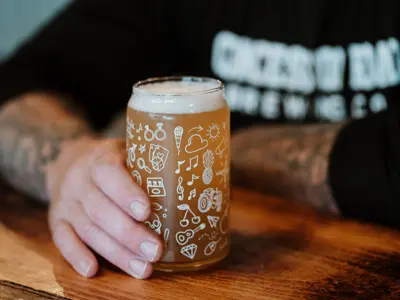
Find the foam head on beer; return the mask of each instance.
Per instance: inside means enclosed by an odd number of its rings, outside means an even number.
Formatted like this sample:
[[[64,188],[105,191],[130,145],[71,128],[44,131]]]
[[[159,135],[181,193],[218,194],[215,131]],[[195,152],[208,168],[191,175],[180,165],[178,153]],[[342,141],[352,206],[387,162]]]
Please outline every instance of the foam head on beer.
[[[223,93],[222,84],[220,81],[212,79],[187,79],[183,78],[182,80],[175,80],[163,81],[151,80],[134,85],[134,101],[130,100],[128,106],[136,110],[151,113],[182,114],[200,113],[203,112],[214,111],[223,108],[226,104]]]

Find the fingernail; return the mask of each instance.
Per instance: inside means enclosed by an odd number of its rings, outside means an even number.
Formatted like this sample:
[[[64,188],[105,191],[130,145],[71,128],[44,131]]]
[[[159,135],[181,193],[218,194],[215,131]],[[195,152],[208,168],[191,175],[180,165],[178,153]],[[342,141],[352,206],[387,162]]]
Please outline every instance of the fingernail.
[[[129,264],[130,267],[132,271],[134,277],[141,279],[143,278],[143,275],[147,267],[148,263],[138,259],[133,259]]]
[[[92,267],[91,264],[85,261],[80,261],[79,266],[80,272],[83,276],[88,277],[89,273],[90,273]]]
[[[148,208],[148,205],[146,205],[143,203],[139,201],[134,201],[131,205],[131,210],[135,218],[141,219],[145,217],[146,212]]]
[[[141,251],[149,260],[149,261],[153,262],[158,252],[158,248],[159,248],[157,244],[149,241],[143,241],[140,246]]]

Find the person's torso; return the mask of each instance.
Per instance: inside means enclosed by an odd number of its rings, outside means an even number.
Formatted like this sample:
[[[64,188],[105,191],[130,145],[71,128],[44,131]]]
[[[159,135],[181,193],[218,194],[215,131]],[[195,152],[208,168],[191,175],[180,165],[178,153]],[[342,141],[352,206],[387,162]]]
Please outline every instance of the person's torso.
[[[239,127],[260,122],[309,122],[342,121],[348,118],[362,118],[369,114],[384,110],[391,101],[396,101],[400,79],[400,49],[399,36],[400,4],[395,0],[369,0],[365,1],[351,0],[309,0],[305,1],[285,0],[274,1],[258,0],[245,1],[241,0],[205,0],[201,1],[181,1],[176,23],[180,48],[175,59],[177,63],[175,68],[177,73],[220,78],[226,85],[226,95],[232,111],[233,127]]]
[[[121,18],[128,16],[124,21],[133,38],[126,40],[126,49],[133,49],[132,55],[122,52],[127,58],[125,72],[116,68],[113,73],[107,72],[97,77],[102,89],[92,95],[97,103],[104,102],[104,112],[98,112],[98,124],[105,124],[107,116],[126,108],[127,98],[135,81],[151,76],[180,75],[209,76],[221,79],[226,84],[226,94],[232,113],[232,129],[258,123],[323,122],[338,122],[351,118],[361,118],[384,109],[397,100],[400,81],[400,2],[396,0],[231,0],[174,1],[160,0],[142,5],[147,8],[134,15],[121,12]],[[108,12],[110,19],[116,19],[120,9],[134,13],[137,1],[125,1]],[[110,96],[115,104],[115,111],[110,111]],[[157,19],[152,12],[152,7],[160,7],[157,11]],[[139,51],[139,55],[135,54],[136,47],[145,47]],[[160,25],[169,30],[156,30]],[[159,31],[169,33],[159,37]]]

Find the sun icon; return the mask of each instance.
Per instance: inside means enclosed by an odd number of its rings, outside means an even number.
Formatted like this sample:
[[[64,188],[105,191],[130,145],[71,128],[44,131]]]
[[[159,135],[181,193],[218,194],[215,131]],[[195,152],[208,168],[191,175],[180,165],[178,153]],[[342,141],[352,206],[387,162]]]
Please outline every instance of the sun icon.
[[[207,132],[207,137],[208,135],[209,139],[216,141],[220,135],[220,127],[216,124],[215,123],[210,126]]]

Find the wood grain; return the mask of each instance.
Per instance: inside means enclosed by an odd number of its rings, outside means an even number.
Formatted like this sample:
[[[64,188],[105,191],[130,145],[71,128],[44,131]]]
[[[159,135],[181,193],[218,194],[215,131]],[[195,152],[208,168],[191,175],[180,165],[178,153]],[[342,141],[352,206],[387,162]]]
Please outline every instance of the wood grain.
[[[62,258],[52,244],[46,222],[46,209],[10,191],[3,192],[0,202],[0,277],[1,299],[41,299],[50,295],[70,299],[259,299],[400,299],[400,233],[389,229],[319,215],[308,209],[279,199],[268,197],[241,189],[234,189],[231,213],[232,247],[229,257],[219,265],[211,270],[196,273],[180,274],[157,273],[148,281],[134,280],[103,262],[100,274],[95,279],[85,279],[76,274]],[[37,298],[20,296],[22,292],[35,294]],[[10,290],[15,289],[15,298],[10,298]],[[15,288],[3,283],[15,283]],[[27,290],[20,290],[19,285]]]
[[[40,291],[34,290],[28,287],[23,286],[8,282],[4,281],[0,281],[0,300],[42,300],[57,299],[61,300],[66,298],[61,297]]]

